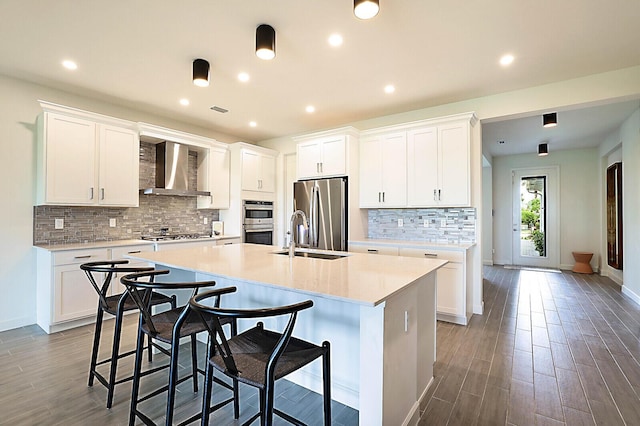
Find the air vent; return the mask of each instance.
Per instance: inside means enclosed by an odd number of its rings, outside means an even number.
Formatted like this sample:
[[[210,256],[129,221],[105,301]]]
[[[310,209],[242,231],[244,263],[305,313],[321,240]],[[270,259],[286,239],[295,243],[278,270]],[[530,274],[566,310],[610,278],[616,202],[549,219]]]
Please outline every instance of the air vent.
[[[217,112],[222,113],[227,113],[228,111],[229,110],[218,106],[212,106],[210,109]]]

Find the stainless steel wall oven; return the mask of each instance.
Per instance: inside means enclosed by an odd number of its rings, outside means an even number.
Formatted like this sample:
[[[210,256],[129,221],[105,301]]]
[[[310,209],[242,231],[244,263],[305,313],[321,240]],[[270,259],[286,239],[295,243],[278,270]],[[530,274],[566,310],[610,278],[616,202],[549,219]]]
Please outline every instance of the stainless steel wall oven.
[[[273,201],[265,201],[243,200],[243,242],[268,245],[273,245],[274,220],[273,215]]]

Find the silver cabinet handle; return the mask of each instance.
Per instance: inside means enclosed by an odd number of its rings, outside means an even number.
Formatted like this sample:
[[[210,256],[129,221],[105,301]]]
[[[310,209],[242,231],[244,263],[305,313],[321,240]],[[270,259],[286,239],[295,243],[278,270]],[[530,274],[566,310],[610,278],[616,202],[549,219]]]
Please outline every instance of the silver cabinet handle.
[[[442,200],[441,199],[441,191],[442,190],[438,189],[438,201]]]
[[[433,198],[435,202],[437,200],[436,195],[437,191],[435,188],[433,191]]]
[[[320,172],[323,173],[323,164],[322,162],[318,164],[320,164]]]
[[[104,200],[105,198],[105,189],[103,188],[101,188],[101,200]]]
[[[129,254],[134,254],[142,252],[140,251],[142,250],[138,250],[136,251],[132,251],[126,252]]]
[[[385,200],[385,192],[382,192],[382,201],[384,204]]]
[[[431,253],[424,253],[424,256],[430,258],[437,258],[438,256],[437,254]]]
[[[74,256],[74,259],[87,259],[93,257],[90,255],[84,255],[80,256]]]
[[[378,253],[378,249],[367,249],[367,252],[370,253]]]
[[[92,200],[93,200],[94,196],[94,188],[92,187],[90,187],[89,192],[90,196],[89,194],[89,199]]]

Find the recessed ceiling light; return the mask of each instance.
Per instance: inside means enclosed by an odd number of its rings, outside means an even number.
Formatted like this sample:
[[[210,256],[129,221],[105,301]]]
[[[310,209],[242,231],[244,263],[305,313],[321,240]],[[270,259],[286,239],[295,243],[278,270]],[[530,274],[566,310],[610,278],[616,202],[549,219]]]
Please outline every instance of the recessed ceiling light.
[[[71,60],[64,60],[63,59],[62,64],[66,69],[71,70],[75,70],[78,68],[77,63]]]
[[[249,126],[252,127],[256,127],[257,125],[258,124],[254,121],[250,121],[252,122],[249,122]]]
[[[500,64],[503,66],[507,66],[512,64],[514,60],[515,59],[513,55],[509,54],[505,54],[507,55],[503,55],[500,59]]]
[[[329,38],[328,40],[329,44],[335,47],[337,47],[343,44],[343,37],[339,34],[332,34]]]
[[[179,103],[184,106],[188,106],[190,103],[188,99],[184,98],[182,99],[180,99]]]
[[[395,87],[393,85],[389,84],[390,85],[386,85],[384,89],[385,93],[390,94],[395,92]]]
[[[311,113],[315,112],[315,107],[313,105],[309,105],[305,108],[306,112]]]
[[[248,73],[244,72],[242,72],[238,74],[238,80],[242,81],[240,82],[245,82],[249,81],[250,77]]]

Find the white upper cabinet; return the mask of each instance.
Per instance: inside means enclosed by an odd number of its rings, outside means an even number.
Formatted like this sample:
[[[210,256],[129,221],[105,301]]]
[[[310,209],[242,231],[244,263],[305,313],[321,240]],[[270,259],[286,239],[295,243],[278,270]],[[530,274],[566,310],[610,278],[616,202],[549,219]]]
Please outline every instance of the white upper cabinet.
[[[367,136],[360,139],[360,208],[394,208],[406,206],[407,201],[406,188],[407,181],[406,168],[407,149],[405,132],[393,132]]]
[[[65,113],[62,107],[41,103],[45,111],[39,119],[38,178],[37,203],[57,205],[138,206],[139,149],[139,139],[132,123],[74,110]],[[56,111],[47,110],[52,106]]]
[[[267,192],[271,193],[275,192],[275,171],[276,167],[275,160],[275,156],[267,154],[248,148],[242,148],[241,153],[241,166],[242,170],[241,189],[244,191],[250,191]]]
[[[415,129],[408,132],[408,166],[407,170],[408,206],[412,207],[455,206],[470,206],[470,140],[469,119],[435,126]]]
[[[197,208],[220,209],[228,209],[230,202],[230,151],[225,147],[221,147],[215,146],[198,155],[199,166],[197,175],[198,179],[198,189],[211,192],[211,196],[199,196],[197,202]]]
[[[297,171],[299,179],[320,178],[325,177],[346,175],[347,171],[346,162],[346,141],[347,137],[344,135],[334,135],[297,143]]]

